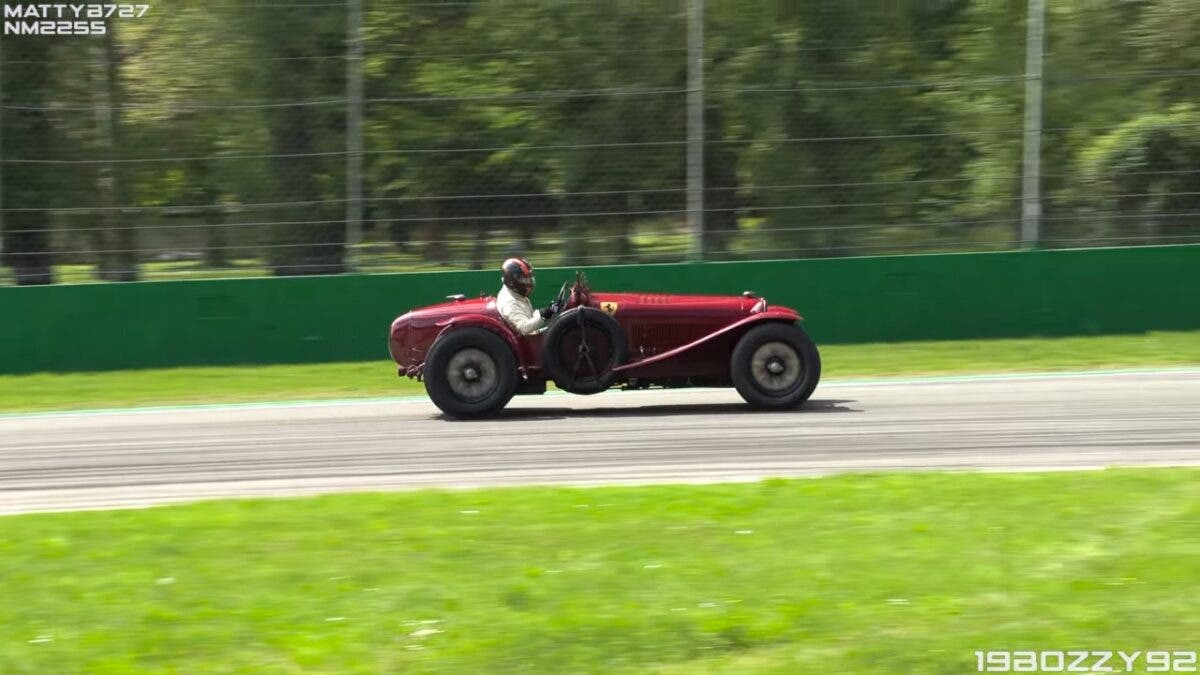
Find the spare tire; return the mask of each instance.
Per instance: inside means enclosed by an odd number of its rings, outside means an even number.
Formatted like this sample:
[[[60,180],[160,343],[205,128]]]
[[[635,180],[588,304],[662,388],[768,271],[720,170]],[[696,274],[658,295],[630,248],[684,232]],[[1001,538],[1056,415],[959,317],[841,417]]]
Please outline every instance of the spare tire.
[[[627,340],[618,322],[610,315],[590,307],[582,306],[566,311],[553,322],[546,334],[543,344],[543,367],[558,388],[576,394],[594,394],[606,390],[617,380],[617,373],[612,371],[627,360],[628,354]]]

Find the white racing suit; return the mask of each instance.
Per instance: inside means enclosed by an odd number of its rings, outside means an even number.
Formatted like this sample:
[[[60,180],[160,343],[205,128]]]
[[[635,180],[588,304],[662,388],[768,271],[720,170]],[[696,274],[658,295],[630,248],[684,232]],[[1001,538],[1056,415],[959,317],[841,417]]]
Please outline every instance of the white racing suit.
[[[531,335],[545,328],[548,324],[538,311],[533,308],[530,300],[526,297],[514,292],[505,285],[498,293],[496,299],[496,307],[502,318],[521,335]]]

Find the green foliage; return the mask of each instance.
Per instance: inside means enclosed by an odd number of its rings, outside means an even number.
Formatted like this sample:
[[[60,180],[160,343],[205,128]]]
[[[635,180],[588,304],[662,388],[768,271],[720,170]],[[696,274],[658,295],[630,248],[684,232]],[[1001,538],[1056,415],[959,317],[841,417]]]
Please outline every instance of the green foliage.
[[[1101,136],[1079,154],[1084,176],[1089,180],[1106,183],[1117,191],[1144,191],[1160,187],[1161,196],[1168,198],[1184,196],[1186,191],[1195,187],[1195,179],[1186,177],[1185,171],[1200,164],[1200,111],[1192,104],[1177,104],[1166,112],[1146,114],[1119,125],[1110,133]],[[1155,195],[1149,194],[1133,203],[1148,201]]]
[[[1140,115],[1095,138],[1079,154],[1080,182],[1094,191],[1089,204],[1099,212],[1092,228],[1098,232],[1137,228],[1132,234],[1146,234],[1168,241],[1187,240],[1193,230],[1188,214],[1200,212],[1200,113],[1193,104],[1179,103],[1164,111]]]
[[[398,3],[366,0],[364,17],[366,242],[438,266],[491,267],[499,254],[553,250],[572,264],[677,260],[686,248],[645,248],[634,228],[651,226],[661,239],[685,232],[686,1]],[[100,207],[125,199],[142,210],[6,214],[6,263],[22,278],[48,274],[43,257],[57,264],[108,264],[89,251],[139,249],[134,265],[197,253],[219,275],[237,258],[262,258],[275,274],[338,272],[345,268],[346,10],[337,3],[290,9],[260,4],[157,4],[147,19],[121,23],[110,65],[111,91],[121,97],[117,148],[96,114],[108,93],[94,46],[83,40],[5,40],[5,100],[44,111],[4,109],[4,157],[87,160],[63,166],[6,165],[5,208]],[[1026,2],[867,0],[709,2],[705,22],[706,248],[715,259],[1000,248],[1014,244],[1020,210]],[[1099,1],[1048,4],[1044,160],[1045,246],[1190,241],[1198,234],[1194,103],[1200,96],[1200,20],[1191,0]],[[169,158],[114,167],[103,162],[115,153],[126,159]],[[54,230],[50,241],[31,238],[26,229]],[[118,177],[115,190],[104,189],[107,172]],[[18,253],[53,249],[53,257]]]

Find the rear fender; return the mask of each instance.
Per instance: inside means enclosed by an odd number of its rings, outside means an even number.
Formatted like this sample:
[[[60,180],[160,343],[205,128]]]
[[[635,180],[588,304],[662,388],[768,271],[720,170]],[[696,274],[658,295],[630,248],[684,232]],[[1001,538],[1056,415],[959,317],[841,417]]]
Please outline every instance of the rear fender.
[[[438,334],[438,339],[449,330],[462,327],[479,327],[492,331],[505,340],[516,357],[519,370],[525,375],[527,367],[536,366],[536,361],[533,357],[533,349],[510,327],[504,321],[485,314],[469,314],[456,316],[438,322],[434,325],[443,328]]]
[[[765,322],[779,322],[794,323],[802,318],[798,313],[786,308],[768,308],[767,310],[747,316],[699,339],[671,350],[634,362],[627,363],[614,369],[615,372],[631,371],[643,366],[647,366],[670,360],[685,354],[721,336],[744,329],[748,326]]]

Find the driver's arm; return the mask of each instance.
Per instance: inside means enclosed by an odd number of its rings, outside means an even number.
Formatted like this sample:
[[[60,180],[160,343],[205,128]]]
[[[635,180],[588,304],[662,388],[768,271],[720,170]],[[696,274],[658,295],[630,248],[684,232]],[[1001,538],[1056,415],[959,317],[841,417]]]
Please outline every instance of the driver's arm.
[[[513,302],[499,303],[498,310],[501,315],[515,330],[524,335],[529,335],[545,327],[547,323],[540,312],[533,310],[529,303]]]

